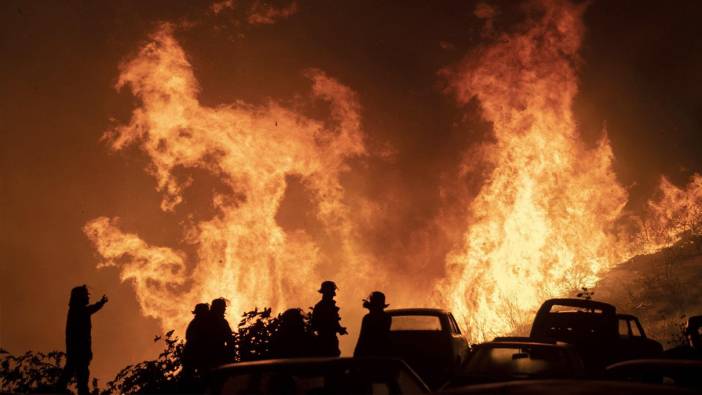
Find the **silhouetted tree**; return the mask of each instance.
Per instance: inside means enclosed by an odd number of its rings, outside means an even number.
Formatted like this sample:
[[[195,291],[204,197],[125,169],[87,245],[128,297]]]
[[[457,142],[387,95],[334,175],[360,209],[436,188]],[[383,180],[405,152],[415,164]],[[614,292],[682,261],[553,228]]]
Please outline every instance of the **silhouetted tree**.
[[[112,381],[108,382],[103,394],[119,393],[124,394],[144,393],[157,394],[180,392],[180,374],[182,367],[182,360],[184,344],[182,340],[173,335],[175,331],[171,330],[162,337],[158,336],[153,340],[157,342],[163,340],[166,348],[160,353],[157,359],[145,361],[134,365],[130,365],[121,370]]]
[[[271,354],[271,342],[280,325],[279,316],[272,316],[270,307],[259,310],[257,308],[243,314],[242,318],[237,327],[237,331],[234,335],[236,347],[236,361],[251,361],[259,359],[267,359]]]
[[[204,388],[193,387],[202,383],[184,382],[182,371],[184,344],[171,330],[164,335],[155,337],[154,342],[163,342],[164,348],[157,358],[124,367],[103,389],[99,389],[97,379],[93,379],[91,393],[95,395],[148,393],[154,394],[199,392]],[[0,393],[56,393],[64,390],[56,387],[63,372],[63,364],[66,357],[65,353],[57,351],[45,353],[31,351],[18,356],[12,355],[0,348]],[[273,341],[280,327],[281,314],[274,316],[269,308],[245,312],[234,334],[235,350],[232,359],[236,361],[247,361],[270,358]],[[304,314],[305,332],[310,333],[310,312]],[[70,382],[75,385],[75,379]]]
[[[66,357],[65,353],[58,351],[54,351],[46,353],[29,351],[20,355],[13,355],[4,350],[0,350],[0,393],[50,393],[57,392],[56,386],[63,372],[63,363]],[[93,380],[93,387],[96,388],[97,384],[97,380]]]
[[[271,308],[265,308],[261,310],[257,309],[244,313],[237,327],[237,332],[234,334],[236,347],[236,361],[250,361],[270,358],[274,357],[272,348],[276,335],[280,329],[282,313],[275,316],[272,315]],[[311,310],[303,315],[305,333],[311,334]]]
[[[236,361],[248,361],[268,358],[271,354],[271,343],[274,335],[277,331],[280,324],[279,317],[271,315],[271,308],[266,308],[259,310],[257,308],[252,311],[244,313],[235,333],[236,357]]]

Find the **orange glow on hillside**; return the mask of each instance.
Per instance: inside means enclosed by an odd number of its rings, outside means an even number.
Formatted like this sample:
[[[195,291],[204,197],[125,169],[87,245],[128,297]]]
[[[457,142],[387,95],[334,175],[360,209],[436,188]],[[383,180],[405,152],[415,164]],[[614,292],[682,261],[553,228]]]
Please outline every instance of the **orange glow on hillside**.
[[[678,189],[664,179],[661,184],[662,199],[650,203],[650,211],[637,219],[637,226],[622,234],[621,228],[622,210],[627,202],[627,192],[620,186],[612,169],[613,154],[606,136],[591,150],[579,140],[572,110],[573,100],[578,90],[576,68],[584,28],[580,19],[584,8],[563,2],[545,1],[538,4],[539,16],[527,23],[516,33],[499,37],[495,45],[483,48],[470,55],[457,67],[443,71],[458,102],[465,103],[476,97],[486,120],[492,122],[496,142],[483,147],[480,158],[465,158],[466,162],[485,160],[491,171],[478,196],[470,204],[470,225],[465,233],[464,244],[453,251],[447,258],[447,278],[441,288],[455,313],[463,319],[472,341],[480,341],[511,332],[530,322],[538,306],[547,298],[568,295],[580,287],[592,287],[606,270],[636,254],[651,252],[674,243],[694,223],[700,224],[701,182],[697,175],[686,191]]]
[[[626,192],[618,183],[611,167],[612,153],[606,137],[592,150],[579,142],[571,108],[577,89],[577,76],[574,66],[582,36],[581,7],[553,3],[539,19],[531,22],[518,33],[500,38],[499,43],[468,57],[458,68],[446,73],[458,100],[464,103],[474,97],[479,101],[485,118],[493,123],[496,142],[482,151],[492,170],[480,193],[470,206],[472,223],[465,235],[465,244],[453,252],[447,260],[448,274],[445,286],[452,308],[466,323],[472,340],[483,340],[495,335],[507,333],[526,321],[545,298],[563,294],[580,285],[593,286],[599,274],[619,259],[614,249],[614,241],[608,232],[628,199]]]

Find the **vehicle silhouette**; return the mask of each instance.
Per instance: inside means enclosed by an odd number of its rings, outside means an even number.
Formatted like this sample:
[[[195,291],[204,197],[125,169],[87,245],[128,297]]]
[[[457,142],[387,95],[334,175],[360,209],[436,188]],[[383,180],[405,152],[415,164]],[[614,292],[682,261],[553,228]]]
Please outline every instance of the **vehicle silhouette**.
[[[407,362],[431,388],[437,388],[441,385],[460,367],[467,357],[469,348],[467,340],[462,334],[452,314],[444,310],[427,308],[412,308],[410,309],[396,309],[386,310],[387,314],[391,316],[390,338],[393,354]]]
[[[407,394],[428,393],[429,389],[407,364],[398,359],[388,358],[347,358],[319,357],[317,358],[303,358],[268,360],[229,364],[216,369],[212,375],[213,379],[210,391],[215,394],[358,394]]]
[[[665,384],[672,386],[687,388],[702,392],[702,361],[689,360],[659,359],[641,359],[619,362],[609,366],[606,369],[607,377],[614,380],[629,381],[648,383]]]
[[[618,324],[615,307],[606,303],[580,299],[552,299],[544,302],[538,311],[532,325],[530,337],[537,341],[561,341],[575,345],[584,363],[589,375],[599,375],[607,365],[616,360],[614,348],[618,339]]]
[[[617,314],[619,335],[617,360],[623,360],[658,357],[663,353],[663,346],[658,342],[647,337],[643,327],[637,317],[629,314]]]
[[[476,345],[472,347],[469,357],[457,374],[452,377],[442,388],[443,390],[475,384],[516,380],[553,379],[573,379],[582,378],[585,374],[583,363],[574,347],[563,342],[545,343],[522,341],[501,341],[497,340]]]
[[[699,394],[699,392],[683,388],[677,388],[666,385],[604,380],[532,380],[510,381],[495,383],[472,385],[443,392],[447,394],[496,394],[505,395],[509,394],[532,395],[560,395],[564,394],[575,395],[593,395],[606,394],[629,395],[684,395]]]

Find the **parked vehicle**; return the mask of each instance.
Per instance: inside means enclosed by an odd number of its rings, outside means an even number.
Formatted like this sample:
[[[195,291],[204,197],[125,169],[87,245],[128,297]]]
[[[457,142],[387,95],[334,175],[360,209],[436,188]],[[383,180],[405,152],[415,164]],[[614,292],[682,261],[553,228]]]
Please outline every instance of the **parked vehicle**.
[[[688,360],[654,359],[640,359],[616,363],[607,367],[606,370],[608,378],[616,380],[663,384],[692,389],[702,392],[702,361]]]
[[[579,299],[551,299],[543,303],[534,320],[530,337],[536,340],[556,340],[573,344],[580,354],[589,373],[595,375],[600,374],[607,365],[623,360],[639,358],[652,358],[660,356],[662,352],[662,344],[646,337],[645,332],[637,317],[629,314],[617,314],[614,306],[603,302]]]
[[[225,365],[215,370],[212,375],[210,392],[216,394],[366,394],[370,395],[381,394],[408,394],[425,393],[429,391],[426,385],[409,366],[399,359],[387,358],[296,358],[237,363]]]
[[[390,338],[394,354],[408,363],[431,388],[436,388],[445,382],[464,362],[468,353],[469,347],[468,343],[451,313],[440,309],[418,308],[411,309],[397,309],[385,310],[393,318],[390,330]]]
[[[560,395],[564,394],[575,395],[597,395],[606,394],[629,395],[675,395],[700,394],[697,391],[663,385],[613,381],[595,380],[524,380],[522,381],[512,381],[496,383],[473,385],[452,389],[444,393],[449,394],[493,394],[506,395],[510,394],[531,395]]]
[[[685,329],[685,335],[687,339],[687,344],[683,344],[665,351],[662,355],[666,358],[702,360],[702,315],[698,315],[689,317]]]
[[[532,325],[530,337],[538,341],[562,341],[574,345],[584,362],[587,372],[591,375],[599,375],[607,365],[617,361],[617,352],[616,348],[619,340],[618,323],[615,307],[606,303],[580,299],[550,299],[543,303],[537,313]]]
[[[652,339],[647,338],[644,330],[637,317],[629,314],[617,314],[619,339],[617,360],[625,360],[657,357],[661,355],[663,351],[662,345],[658,342]]]
[[[693,316],[689,317],[687,322],[686,329],[686,333],[690,336],[692,336],[695,341],[700,342],[700,338],[702,338],[702,315]]]
[[[473,384],[519,380],[550,379],[575,379],[583,377],[585,373],[583,363],[573,346],[562,343],[543,343],[520,341],[492,341],[473,346],[469,357],[462,369],[443,386],[443,390],[460,387]]]

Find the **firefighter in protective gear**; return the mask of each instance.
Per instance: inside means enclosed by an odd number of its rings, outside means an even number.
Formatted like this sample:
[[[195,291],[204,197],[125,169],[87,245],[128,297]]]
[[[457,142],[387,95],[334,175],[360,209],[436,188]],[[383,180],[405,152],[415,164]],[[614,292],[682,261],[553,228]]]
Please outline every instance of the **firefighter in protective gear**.
[[[319,290],[322,295],[322,300],[317,303],[314,307],[311,322],[312,329],[316,336],[316,342],[317,354],[321,356],[329,356],[336,357],[340,355],[339,342],[336,334],[346,335],[348,330],[340,324],[339,306],[338,308],[334,299],[336,294],[337,286],[333,281],[323,281]]]
[[[66,349],[67,361],[58,385],[61,389],[65,388],[71,377],[75,377],[78,391],[80,395],[89,393],[88,385],[89,377],[89,366],[93,356],[91,345],[91,316],[102,308],[108,300],[104,294],[99,301],[91,305],[89,301],[90,294],[86,285],[82,285],[73,288],[70,295],[69,306],[66,325]]]
[[[368,309],[369,313],[364,316],[362,322],[361,329],[356,347],[354,353],[354,357],[383,356],[391,356],[392,352],[390,338],[390,329],[392,321],[392,317],[383,310],[390,305],[385,303],[385,295],[379,291],[374,291],[369,295],[368,299],[363,300],[363,307]]]

